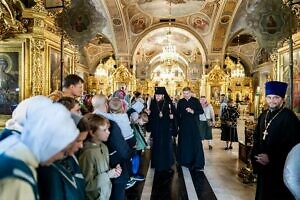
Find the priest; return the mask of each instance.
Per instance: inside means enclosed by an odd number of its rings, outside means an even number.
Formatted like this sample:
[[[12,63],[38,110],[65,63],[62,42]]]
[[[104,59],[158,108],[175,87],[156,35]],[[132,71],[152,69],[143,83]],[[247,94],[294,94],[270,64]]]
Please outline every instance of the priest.
[[[254,135],[254,143],[251,156],[254,173],[258,175],[257,179],[256,200],[277,199],[294,199],[292,195],[284,184],[283,179],[283,170],[286,158],[288,153],[296,144],[300,142],[300,136],[299,132],[300,128],[300,123],[297,117],[292,110],[289,109],[284,106],[284,100],[287,87],[287,83],[276,81],[271,81],[266,83],[265,87],[266,101],[268,105],[268,109],[266,110],[259,116],[258,121]]]
[[[170,98],[167,93],[165,87],[155,87],[155,93],[154,98],[151,102],[150,107],[149,126],[151,133],[151,137],[153,142],[152,146],[151,161],[152,168],[153,168],[158,172],[166,172],[173,176],[173,171],[172,166],[174,163],[172,144],[172,135],[170,131],[170,126],[175,118],[175,109]]]
[[[183,89],[183,98],[178,101],[177,108],[178,123],[179,127],[178,140],[178,163],[183,166],[187,167],[195,171],[202,171],[204,167],[205,162],[201,136],[199,130],[198,123],[199,125],[199,115],[204,113],[203,109],[198,98],[192,97],[191,89],[188,86]]]

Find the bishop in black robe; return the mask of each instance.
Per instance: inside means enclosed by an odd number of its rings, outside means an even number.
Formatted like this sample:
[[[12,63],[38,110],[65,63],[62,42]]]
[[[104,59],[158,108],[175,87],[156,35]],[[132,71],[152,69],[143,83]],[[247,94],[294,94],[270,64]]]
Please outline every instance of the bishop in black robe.
[[[283,170],[286,158],[289,152],[296,144],[300,142],[300,123],[296,115],[291,110],[282,107],[272,111],[268,110],[264,112],[260,115],[254,135],[254,143],[251,157],[254,173],[258,175],[256,195],[256,199],[261,200],[285,200],[294,199],[292,195],[283,182]],[[255,156],[262,153],[267,154],[270,162],[266,165],[263,165],[257,162]],[[263,140],[265,128],[268,126],[267,130],[267,134]],[[270,122],[269,127],[267,124]]]
[[[178,101],[177,108],[178,123],[179,127],[178,140],[178,150],[177,155],[178,163],[183,166],[194,169],[203,169],[205,164],[203,148],[201,140],[201,136],[199,130],[198,123],[199,125],[199,115],[204,113],[203,109],[198,99],[194,97],[190,97],[189,99],[183,98]],[[188,112],[187,108],[193,109],[193,112]]]
[[[161,87],[155,87],[155,93],[164,95],[160,101],[157,101],[155,97],[151,102],[150,107],[149,125],[149,129],[151,133],[151,137],[153,142],[152,144],[151,159],[151,167],[158,171],[163,171],[172,172],[171,168],[174,163],[173,151],[172,144],[172,135],[170,131],[170,125],[173,119],[169,118],[171,114],[175,119],[175,108],[171,100],[167,94],[165,88]]]

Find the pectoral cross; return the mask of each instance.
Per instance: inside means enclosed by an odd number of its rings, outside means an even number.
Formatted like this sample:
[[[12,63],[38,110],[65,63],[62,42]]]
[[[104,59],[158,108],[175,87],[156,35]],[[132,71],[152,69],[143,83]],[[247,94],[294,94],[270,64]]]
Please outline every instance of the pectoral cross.
[[[263,140],[265,140],[267,135],[268,135],[268,133],[266,129],[263,133]]]

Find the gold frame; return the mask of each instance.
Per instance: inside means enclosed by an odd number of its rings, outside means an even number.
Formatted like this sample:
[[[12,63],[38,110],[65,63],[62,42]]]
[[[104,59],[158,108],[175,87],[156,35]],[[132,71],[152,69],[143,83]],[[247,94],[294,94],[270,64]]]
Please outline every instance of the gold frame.
[[[276,68],[276,80],[277,80],[289,83],[289,53],[288,44],[285,44],[282,48],[278,49],[278,60]],[[300,34],[299,32],[293,35],[293,40],[295,44],[293,45],[294,63],[294,69],[293,73],[294,78],[293,82],[294,86],[294,90],[293,93],[300,93],[299,87],[300,83],[299,80],[299,76],[295,76],[300,70]],[[300,118],[300,114],[299,107],[297,107],[298,103],[296,99],[294,99],[299,97],[294,95],[293,110],[296,115]],[[288,100],[289,96],[289,86],[286,97],[287,100]],[[286,101],[286,106],[290,107],[289,102],[289,101]]]
[[[47,44],[46,45],[46,57],[47,75],[48,79],[47,84],[45,87],[47,88],[47,92],[46,93],[48,94],[54,91],[55,90],[60,90],[60,68],[61,60],[60,62],[61,50],[59,45],[58,47],[58,43],[49,43]],[[67,75],[68,74],[74,73],[75,69],[75,58],[74,53],[72,50],[68,49],[64,49],[64,69],[67,63],[69,63]],[[57,66],[55,70],[58,70],[59,74],[59,76],[58,87],[53,89],[50,87],[52,87],[52,83],[51,83],[53,79],[52,67],[52,58],[51,56],[56,54],[57,58],[57,64],[58,62],[59,66]],[[69,62],[66,62],[66,58],[67,58]],[[64,76],[66,76],[65,71],[64,72]]]
[[[24,99],[26,95],[25,86],[25,71],[28,71],[26,70],[25,69],[25,41],[13,41],[15,42],[10,42],[4,43],[0,42],[0,52],[1,54],[10,53],[17,53],[18,55],[18,70],[19,76],[18,80],[19,92],[18,102],[20,102]]]

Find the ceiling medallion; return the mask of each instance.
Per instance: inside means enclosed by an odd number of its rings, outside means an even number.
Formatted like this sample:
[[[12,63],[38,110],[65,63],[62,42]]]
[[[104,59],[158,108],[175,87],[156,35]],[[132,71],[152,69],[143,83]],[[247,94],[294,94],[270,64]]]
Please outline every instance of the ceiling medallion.
[[[271,51],[277,47],[278,42],[286,38],[289,34],[291,19],[291,14],[290,10],[286,7],[282,6],[282,0],[263,0],[259,2],[250,0],[248,0],[246,8],[247,15],[246,17],[247,27],[256,37],[261,46],[265,48],[266,50]],[[265,9],[270,8],[272,9]]]
[[[119,26],[122,24],[121,20],[118,18],[114,18],[112,21],[114,25]]]

